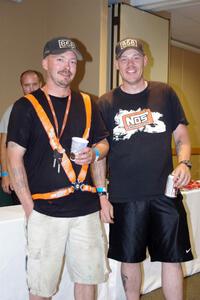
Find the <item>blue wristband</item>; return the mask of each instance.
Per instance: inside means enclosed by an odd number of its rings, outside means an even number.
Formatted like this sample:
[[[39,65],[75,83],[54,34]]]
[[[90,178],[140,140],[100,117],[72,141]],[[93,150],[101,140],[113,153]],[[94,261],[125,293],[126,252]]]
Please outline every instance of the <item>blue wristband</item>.
[[[8,172],[4,171],[6,172],[2,172],[1,175],[1,177],[7,177],[8,176]]]
[[[104,187],[97,187],[96,189],[98,193],[106,192],[106,188]]]
[[[98,149],[95,147],[93,149],[95,153],[96,157],[95,155],[95,161],[94,159],[95,162],[98,161],[99,157],[100,157],[100,153]]]

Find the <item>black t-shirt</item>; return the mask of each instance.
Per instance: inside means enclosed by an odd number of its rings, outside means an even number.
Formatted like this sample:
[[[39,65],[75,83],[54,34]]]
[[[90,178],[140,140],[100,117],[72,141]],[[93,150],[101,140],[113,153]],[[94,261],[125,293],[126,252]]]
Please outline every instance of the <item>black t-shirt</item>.
[[[122,91],[119,87],[102,96],[99,100],[99,105],[103,119],[110,134],[109,139],[110,146],[109,159],[109,193],[111,201],[116,202],[122,202],[137,198],[139,196],[149,196],[163,194],[165,188],[167,177],[173,168],[172,162],[171,141],[173,132],[179,124],[188,124],[182,108],[178,98],[174,91],[168,85],[157,82],[149,82],[147,88],[141,92],[136,94],[128,94]]]
[[[24,98],[20,98],[14,105],[10,118],[8,129],[8,136],[7,141],[12,141],[27,149],[24,156],[24,162],[31,194],[40,193],[45,193],[71,186],[67,176],[61,166],[60,173],[57,172],[57,167],[53,169],[53,151],[50,145],[47,134],[43,127],[41,122],[37,116],[35,110],[30,102]],[[49,201],[47,200],[34,200],[34,209],[47,215],[58,217],[72,217],[85,215],[99,210],[100,208],[98,197],[96,193],[76,191],[76,192],[65,197]],[[70,109],[66,126],[60,140],[61,144],[68,154],[71,146],[71,141],[73,136],[82,137],[85,128],[86,118],[84,102],[80,93],[72,92]],[[89,137],[89,146],[98,142],[108,136],[97,106],[92,100],[92,114],[91,127]],[[68,99],[50,96],[57,116],[60,132]],[[40,89],[32,93],[42,106],[47,114],[52,124],[54,125],[53,117],[44,93]],[[85,183],[93,186],[89,167]],[[78,175],[81,167],[72,162],[76,175]]]

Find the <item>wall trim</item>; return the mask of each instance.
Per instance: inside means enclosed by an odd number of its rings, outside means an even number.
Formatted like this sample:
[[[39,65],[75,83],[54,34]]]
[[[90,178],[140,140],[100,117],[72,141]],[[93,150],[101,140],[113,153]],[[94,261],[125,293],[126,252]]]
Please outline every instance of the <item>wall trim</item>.
[[[191,150],[191,155],[200,155],[200,147],[193,147]],[[176,156],[176,151],[173,147],[172,152],[173,156]]]
[[[172,46],[173,46],[185,49],[186,50],[187,50],[200,54],[200,48],[186,44],[187,43],[180,42],[176,40],[173,40],[173,38],[170,42]]]

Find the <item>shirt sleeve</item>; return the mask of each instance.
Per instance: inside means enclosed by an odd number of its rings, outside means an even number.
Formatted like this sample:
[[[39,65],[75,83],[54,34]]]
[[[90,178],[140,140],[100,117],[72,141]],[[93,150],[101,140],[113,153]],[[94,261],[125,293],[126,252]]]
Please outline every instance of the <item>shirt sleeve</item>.
[[[102,118],[107,129],[109,129],[109,101],[107,101],[107,99],[102,96],[98,101],[98,105],[101,115]]]
[[[20,98],[14,105],[10,116],[8,127],[8,129],[7,142],[12,141],[16,143],[25,148],[27,148],[31,134],[31,127],[33,124],[32,120],[33,116],[33,109],[31,103],[24,98]]]
[[[91,128],[92,136],[92,144],[94,144],[108,137],[109,135],[108,131],[107,131],[101,115],[99,109],[97,105],[98,104],[93,101],[92,102],[92,124]]]
[[[98,100],[98,105],[100,112],[102,118],[106,128],[107,131],[108,129],[109,134],[108,139],[109,144],[111,139],[112,139],[113,131],[112,125],[113,125],[113,119],[112,104],[111,106],[112,100],[112,92],[109,92],[109,93],[102,95]]]
[[[187,125],[189,124],[182,106],[178,97],[174,90],[171,87],[169,88],[170,98],[172,113],[172,130],[174,131],[180,123],[181,124]]]

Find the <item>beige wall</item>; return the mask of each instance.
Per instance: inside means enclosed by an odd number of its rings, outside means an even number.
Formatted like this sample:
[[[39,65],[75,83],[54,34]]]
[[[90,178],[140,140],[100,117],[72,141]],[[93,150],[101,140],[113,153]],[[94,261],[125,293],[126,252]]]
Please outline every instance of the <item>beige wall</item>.
[[[187,116],[189,123],[189,131],[192,143],[193,153],[200,153],[200,116],[199,118],[200,110],[200,78],[199,74],[200,66],[200,54],[180,48],[172,46],[170,56],[169,81],[170,85],[174,88],[180,98]],[[193,166],[192,171],[192,177],[195,179],[200,179],[200,155],[194,154],[192,157]]]
[[[98,96],[106,91],[106,77],[108,73],[107,66],[107,6],[108,0],[24,0],[20,3],[16,3],[8,0],[0,0],[0,35],[1,39],[0,46],[0,99],[1,103],[0,110],[0,117],[7,106],[19,97],[22,93],[19,82],[19,76],[21,72],[28,68],[34,68],[42,71],[41,67],[42,51],[44,44],[49,38],[59,35],[66,35],[78,39],[79,44],[85,58],[85,62],[80,62],[78,75],[74,83],[74,87],[87,91],[92,94]],[[181,99],[190,123],[189,129],[192,141],[192,146],[199,149],[200,145],[200,130],[199,105],[200,86],[199,81],[200,55],[189,51],[174,47],[171,47],[169,81],[179,95]],[[194,164],[193,173],[193,178],[200,178],[200,159],[198,155],[191,157]]]
[[[1,102],[0,111],[0,117],[7,106],[17,99],[22,93],[19,81],[19,76],[25,69],[32,68],[42,71],[41,67],[42,51],[45,42],[49,39],[55,36],[62,35],[72,37],[77,39],[86,61],[79,64],[79,70],[75,81],[73,85],[74,88],[79,88],[97,96],[106,91],[106,84],[107,30],[107,0],[86,0],[82,1],[78,0],[24,0],[20,3],[16,3],[8,0],[0,0],[0,34],[1,38],[0,49],[1,58],[0,63],[0,84],[1,82],[0,95]]]
[[[4,1],[0,1],[0,35],[1,39],[0,46],[0,99],[1,103],[0,110],[0,115],[2,114],[6,107],[22,94],[21,88],[19,82],[19,76],[25,69],[34,68],[41,70],[40,66],[41,56],[41,48],[44,42],[44,38],[46,34],[45,26],[46,20],[45,5],[45,1],[41,1],[37,0],[33,1],[29,0],[24,1],[20,4],[10,1],[2,0]]]
[[[48,16],[51,22],[47,22],[49,26],[48,31],[48,38],[62,34],[68,35],[77,39],[81,42],[80,47],[85,57],[86,62],[81,64],[81,71],[78,75],[78,80],[73,84],[77,87],[78,83],[80,89],[87,91],[97,96],[97,95],[101,94],[101,89],[105,93],[106,85],[106,60],[105,60],[107,52],[103,52],[107,49],[107,11],[108,9],[106,0],[86,0],[82,1],[78,0],[49,0],[49,11]],[[102,73],[100,67],[105,69],[103,75]],[[59,13],[55,14],[56,10]]]
[[[154,80],[158,81],[167,82],[168,80],[168,67],[169,61],[168,57],[169,51],[169,20],[135,8],[127,5],[121,5],[120,30],[120,39],[131,36],[137,37],[144,41],[144,51],[148,57],[148,63],[145,69],[144,77],[150,80]]]

